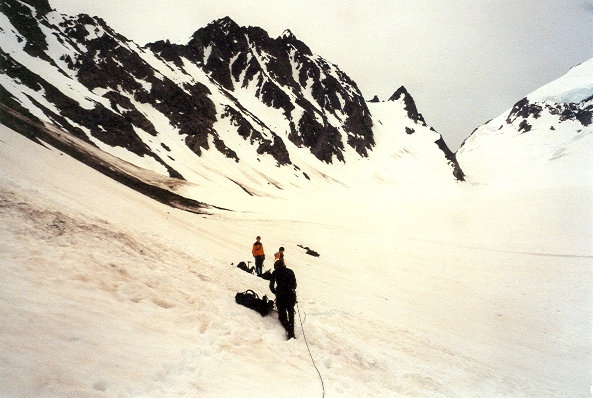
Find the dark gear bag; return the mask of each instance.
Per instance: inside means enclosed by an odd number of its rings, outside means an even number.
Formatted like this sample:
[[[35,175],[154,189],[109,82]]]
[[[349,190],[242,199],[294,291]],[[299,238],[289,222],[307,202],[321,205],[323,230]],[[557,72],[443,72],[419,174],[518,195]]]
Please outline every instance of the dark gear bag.
[[[236,303],[244,306],[259,312],[261,316],[265,316],[273,309],[274,301],[268,299],[265,294],[261,300],[253,290],[248,290],[244,292],[236,294],[235,299]]]
[[[272,275],[270,270],[268,270],[266,271],[260,275],[258,275],[259,277],[264,279],[266,280],[270,280]]]
[[[242,261],[237,264],[237,268],[238,268],[246,272],[253,274],[255,273],[255,267],[248,267],[246,263]]]

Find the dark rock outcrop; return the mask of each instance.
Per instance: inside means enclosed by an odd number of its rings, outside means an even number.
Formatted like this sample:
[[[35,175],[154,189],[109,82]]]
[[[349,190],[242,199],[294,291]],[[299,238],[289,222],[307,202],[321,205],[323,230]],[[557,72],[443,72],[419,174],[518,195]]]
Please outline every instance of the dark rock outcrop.
[[[293,126],[287,138],[298,146],[305,146],[322,161],[331,162],[334,157],[343,161],[343,146],[337,143],[341,129],[347,134],[347,143],[363,156],[367,156],[374,143],[370,113],[355,83],[336,67],[329,64],[321,58],[313,55],[310,49],[289,31],[276,39],[270,38],[263,29],[254,27],[240,27],[232,19],[225,17],[195,32],[186,48],[175,47],[179,55],[174,56],[170,47],[168,54],[162,55],[174,60],[182,54],[189,60],[202,67],[216,81],[229,92],[253,84],[257,87],[256,96],[260,101],[271,108],[280,109]],[[339,115],[342,121],[338,126],[328,118],[328,114]],[[149,47],[164,53],[165,44],[159,43]],[[320,144],[329,137],[328,148],[320,148]],[[302,115],[295,120],[294,112]],[[309,102],[311,96],[315,102]]]
[[[403,101],[409,118],[425,126],[427,125],[421,113],[419,113],[415,103],[412,97],[404,86],[400,86],[389,99],[388,101],[400,101],[403,97]]]
[[[531,126],[527,119],[529,118],[538,119],[544,112],[557,116],[560,122],[568,120],[575,120],[579,122],[584,126],[588,126],[592,123],[593,115],[593,97],[585,99],[579,103],[574,103],[570,102],[557,104],[543,103],[533,103],[526,97],[514,104],[506,120],[506,124],[511,124],[520,119],[519,126],[519,131],[526,132],[531,131]]]

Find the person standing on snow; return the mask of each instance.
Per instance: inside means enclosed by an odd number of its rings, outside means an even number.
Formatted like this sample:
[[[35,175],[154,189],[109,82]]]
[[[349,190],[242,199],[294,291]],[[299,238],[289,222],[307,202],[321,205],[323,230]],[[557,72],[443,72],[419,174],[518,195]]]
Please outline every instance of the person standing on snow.
[[[264,249],[262,243],[260,242],[261,238],[260,236],[256,236],[256,241],[253,245],[252,250],[252,254],[255,260],[255,270],[257,275],[261,277],[262,273],[263,263],[265,259]]]
[[[276,305],[278,312],[278,318],[281,323],[287,332],[287,339],[295,338],[294,329],[294,308],[296,304],[296,291],[297,284],[294,272],[286,267],[283,260],[277,260],[274,265],[274,270],[272,273],[269,286],[272,293],[276,294]]]
[[[284,247],[280,247],[278,252],[274,254],[275,259],[275,263],[280,260],[283,264],[285,264],[284,257],[284,251],[285,251]]]

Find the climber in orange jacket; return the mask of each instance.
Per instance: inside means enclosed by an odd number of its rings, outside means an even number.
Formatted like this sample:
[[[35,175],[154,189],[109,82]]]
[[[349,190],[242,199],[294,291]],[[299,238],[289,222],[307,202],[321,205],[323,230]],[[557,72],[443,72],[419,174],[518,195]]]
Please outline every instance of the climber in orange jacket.
[[[265,259],[263,244],[261,242],[261,237],[257,235],[256,241],[253,245],[252,254],[255,260],[255,270],[257,275],[261,277],[262,273],[263,263]]]

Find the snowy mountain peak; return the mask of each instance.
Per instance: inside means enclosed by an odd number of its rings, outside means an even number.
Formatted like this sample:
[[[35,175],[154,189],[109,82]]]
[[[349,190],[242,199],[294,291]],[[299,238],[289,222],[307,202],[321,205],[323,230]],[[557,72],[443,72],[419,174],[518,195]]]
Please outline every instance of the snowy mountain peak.
[[[546,186],[585,185],[593,181],[593,175],[590,171],[590,160],[593,156],[593,59],[573,68],[567,74],[544,86],[520,100],[510,109],[501,115],[476,129],[463,144],[458,152],[458,158],[463,168],[473,181],[484,183],[529,186]]]
[[[345,161],[345,150],[349,145],[361,156],[367,156],[374,143],[371,123],[368,110],[360,92],[348,76],[319,56],[314,56],[308,47],[291,34],[273,40],[263,29],[255,27],[240,27],[227,21],[225,26],[231,26],[231,30],[221,31],[218,24],[211,24],[195,33],[186,48],[176,48],[177,54],[168,54],[170,60],[185,58],[206,72],[210,78],[219,84],[233,97],[231,102],[246,94],[272,109],[276,116],[271,124],[261,119],[256,124],[263,124],[271,131],[284,131],[280,136],[298,147],[310,148],[313,155],[323,162]],[[273,129],[272,124],[279,124],[280,128]],[[278,115],[284,119],[279,122]]]
[[[106,160],[98,153],[104,153],[139,168],[175,180],[169,187],[191,186],[187,192],[205,192],[195,187],[215,186],[214,190],[259,196],[275,195],[290,186],[304,187],[312,183],[345,182],[352,178],[352,170],[359,170],[361,182],[367,180],[359,166],[361,159],[382,157],[375,154],[377,129],[370,110],[356,84],[339,67],[316,55],[289,31],[274,40],[261,28],[240,26],[227,16],[196,31],[185,45],[162,40],[141,47],[114,31],[101,19],[82,14],[74,17],[56,13],[49,16],[18,0],[8,0],[3,10],[8,25],[0,33],[3,44],[0,57],[6,71],[0,86],[0,99],[5,111],[21,117],[4,117],[3,121],[16,130],[30,135],[32,124],[49,124],[79,140],[71,153],[78,158],[98,157],[90,162],[103,171]],[[429,133],[426,142],[415,149],[419,151],[413,163],[426,156],[442,165],[452,181],[452,167]],[[407,116],[395,130],[407,135],[404,126],[416,123]],[[59,147],[71,146],[69,135],[62,134],[52,138],[66,140]],[[367,172],[385,167],[376,159]],[[387,168],[392,175],[398,168],[397,161]],[[41,11],[48,11],[47,3],[41,2]],[[97,148],[100,152],[89,150],[87,145]],[[396,110],[405,105],[393,103]],[[423,152],[422,145],[431,149]]]

